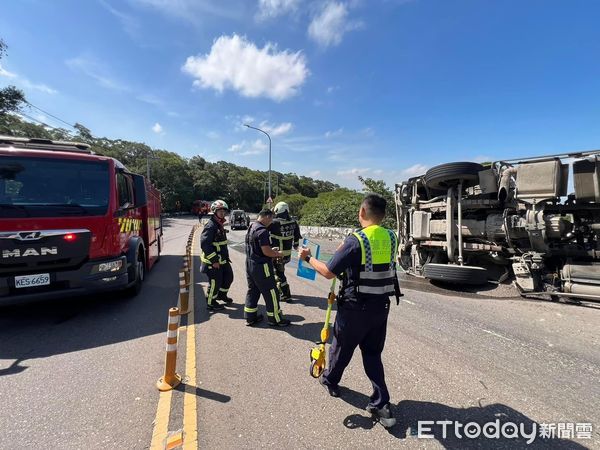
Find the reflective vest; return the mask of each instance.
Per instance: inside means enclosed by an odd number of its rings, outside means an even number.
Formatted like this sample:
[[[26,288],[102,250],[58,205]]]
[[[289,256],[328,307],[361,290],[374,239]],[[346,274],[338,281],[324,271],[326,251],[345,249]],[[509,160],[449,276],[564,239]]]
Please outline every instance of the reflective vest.
[[[288,263],[291,258],[292,250],[293,245],[298,244],[299,236],[300,236],[298,224],[295,220],[288,220],[280,218],[275,218],[269,229],[271,237],[271,244],[278,247],[281,252],[284,256],[283,260]]]
[[[355,273],[352,280],[347,280],[354,284],[357,300],[361,301],[373,295],[380,295],[391,296],[397,294],[396,262],[397,238],[393,231],[377,225],[372,225],[352,234],[357,238],[361,248],[361,264],[357,277]]]

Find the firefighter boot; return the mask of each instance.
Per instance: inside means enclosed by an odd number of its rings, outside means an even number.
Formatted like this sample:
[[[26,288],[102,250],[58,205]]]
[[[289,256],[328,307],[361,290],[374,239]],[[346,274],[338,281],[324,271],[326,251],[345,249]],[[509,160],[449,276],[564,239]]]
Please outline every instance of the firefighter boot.
[[[279,284],[278,285],[281,295],[281,301],[287,302],[291,304],[292,300],[289,284],[288,285],[287,282],[283,285]]]
[[[218,294],[217,299],[223,302],[227,305],[229,305],[233,303],[233,299],[229,297],[228,297],[226,292],[220,291]]]

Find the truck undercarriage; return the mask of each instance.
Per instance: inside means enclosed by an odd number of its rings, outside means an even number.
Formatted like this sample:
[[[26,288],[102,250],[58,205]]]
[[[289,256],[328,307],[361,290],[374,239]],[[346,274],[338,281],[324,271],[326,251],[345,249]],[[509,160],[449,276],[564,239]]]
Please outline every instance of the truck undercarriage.
[[[424,175],[415,177],[396,185],[395,193],[399,240],[399,263],[408,274],[443,282],[474,285],[502,281],[513,277],[516,285],[522,295],[600,301],[600,150],[479,164],[472,162],[447,163],[429,169]],[[569,184],[570,171],[573,175],[573,185]]]

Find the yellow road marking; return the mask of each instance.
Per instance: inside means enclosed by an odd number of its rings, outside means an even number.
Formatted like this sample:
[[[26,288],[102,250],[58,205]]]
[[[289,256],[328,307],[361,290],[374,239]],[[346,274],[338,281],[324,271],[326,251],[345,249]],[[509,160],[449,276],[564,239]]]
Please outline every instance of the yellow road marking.
[[[194,294],[195,290],[194,277],[196,239],[196,234],[194,234],[192,249],[192,262],[190,270],[190,283],[189,298],[190,312],[188,315],[186,343],[186,364],[185,373],[187,377],[184,396],[184,408],[183,423],[184,449],[198,449],[197,414],[196,381],[196,341],[195,336],[194,305]]]

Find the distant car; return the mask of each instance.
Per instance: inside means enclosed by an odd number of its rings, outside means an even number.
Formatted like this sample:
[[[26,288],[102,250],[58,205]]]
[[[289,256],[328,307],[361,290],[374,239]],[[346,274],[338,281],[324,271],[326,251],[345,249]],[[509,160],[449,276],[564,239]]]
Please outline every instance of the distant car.
[[[248,229],[250,221],[249,217],[245,211],[241,210],[232,210],[230,214],[230,218],[229,218],[231,230],[242,229]]]

